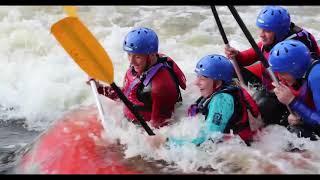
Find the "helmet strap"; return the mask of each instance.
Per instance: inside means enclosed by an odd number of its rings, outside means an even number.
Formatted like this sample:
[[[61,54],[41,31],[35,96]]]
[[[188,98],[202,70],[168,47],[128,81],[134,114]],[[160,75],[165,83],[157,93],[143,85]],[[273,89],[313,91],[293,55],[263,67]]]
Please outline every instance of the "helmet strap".
[[[149,69],[152,65],[154,65],[156,61],[153,55],[154,54],[149,54],[147,57],[146,62],[146,66],[145,70]]]
[[[223,84],[224,83],[220,80],[213,80],[213,92],[215,92],[221,88]]]
[[[149,69],[150,68],[151,60],[149,55],[147,55],[146,63],[145,70],[145,71]]]

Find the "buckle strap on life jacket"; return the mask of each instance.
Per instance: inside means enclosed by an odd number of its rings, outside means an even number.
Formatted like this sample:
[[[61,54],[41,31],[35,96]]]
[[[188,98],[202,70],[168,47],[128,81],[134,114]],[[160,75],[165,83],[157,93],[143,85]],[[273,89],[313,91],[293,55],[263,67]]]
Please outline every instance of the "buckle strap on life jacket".
[[[134,81],[130,84],[128,88],[124,93],[128,98],[129,93],[133,90],[132,89],[140,82],[140,80],[137,76]]]
[[[177,76],[173,70],[173,66],[172,62],[168,61],[168,57],[166,56],[162,56],[164,57],[158,57],[158,63],[150,68],[147,72],[144,73],[146,77],[142,78],[144,86],[147,86],[150,82],[152,78],[162,67],[167,68],[167,69],[172,77],[176,85],[177,89],[179,93],[177,94],[180,94],[179,81],[177,77]]]
[[[311,42],[311,38],[310,40],[309,34],[306,30],[302,29],[302,30],[296,33],[294,33],[286,38],[284,39],[287,40],[292,39],[296,37],[307,37],[307,39],[310,43],[310,45],[312,45]]]
[[[175,83],[178,96],[178,102],[182,102],[182,97],[181,92],[179,87],[180,85],[179,86],[179,81],[177,76],[173,69],[173,62],[168,61],[168,57],[164,56],[165,57],[159,57],[159,62],[165,64],[169,72],[169,73],[173,79]]]
[[[221,93],[223,92],[231,94],[234,97],[235,111],[232,116],[225,129],[225,133],[228,133],[230,130],[231,129],[236,133],[237,133],[243,130],[250,128],[249,118],[247,114],[246,113],[248,108],[251,112],[252,111],[252,107],[248,105],[249,103],[247,99],[245,97],[240,87],[232,86],[218,92]],[[236,119],[240,119],[239,120],[236,121]]]
[[[246,114],[248,108],[250,112],[252,112],[254,111],[251,106],[250,104],[244,95],[241,88],[239,88],[239,89],[236,96],[238,97],[237,104],[236,109],[237,107],[237,113],[233,114],[236,115],[241,115],[241,117],[240,121],[235,122],[232,129],[233,129],[233,131],[237,133],[238,132],[242,131],[242,130],[250,128],[250,124],[248,115]],[[233,118],[235,118],[234,116]]]
[[[168,71],[175,83],[176,88],[178,96],[178,102],[182,102],[182,97],[181,92],[179,86],[179,81],[177,77],[177,76],[173,70],[173,64],[172,64],[166,59],[169,58],[165,56],[163,57],[158,57],[158,63],[150,68],[148,71],[143,74],[144,76],[140,79],[143,81],[143,85],[146,86],[151,82],[151,80],[156,73],[162,68],[167,68]]]
[[[166,67],[170,68],[168,64],[164,63],[159,63],[153,66],[145,73],[144,72],[145,77],[143,78],[143,82],[144,86],[147,86],[150,82],[151,80],[154,76],[162,67]]]
[[[244,114],[245,113],[246,113],[248,108],[250,111],[254,111],[250,108],[252,108],[249,104],[250,104],[243,94],[242,89],[238,87],[234,86],[227,86],[229,87],[225,87],[218,91],[214,93],[208,98],[203,98],[201,95],[200,99],[199,97],[195,103],[197,112],[201,112],[204,116],[205,114],[205,119],[207,119],[208,111],[208,105],[212,98],[216,95],[220,93],[227,93],[233,96],[234,102],[235,110],[232,116],[225,129],[224,133],[229,133],[230,129],[231,129],[236,133],[237,133],[243,130],[250,128],[250,124],[249,122],[248,115]]]
[[[212,94],[210,97],[206,98],[205,98],[202,96],[199,97],[190,107],[195,114],[194,115],[197,113],[200,113],[205,116],[205,119],[207,119],[208,113],[208,106],[210,102],[214,95],[216,95],[216,94],[221,92],[221,90],[217,92]]]
[[[310,47],[313,47],[312,43],[312,39],[311,41],[309,34],[306,30],[303,29],[303,30],[297,33],[296,33],[298,37],[306,37],[310,45]]]
[[[159,69],[166,65],[162,64],[164,63],[159,63],[153,66],[147,71],[142,74],[138,79],[138,77],[133,81],[125,92],[125,94],[127,97],[132,90],[138,83],[142,81],[142,82],[144,86],[148,86],[148,85],[151,81],[152,77],[158,72]]]
[[[307,46],[310,51],[312,58],[315,59],[318,57],[315,51],[314,53],[314,50],[318,47],[315,47],[313,43],[312,38],[309,32],[304,29],[301,30],[301,31],[294,33],[285,39],[286,40],[297,38],[297,40],[301,41],[302,42]]]
[[[212,94],[210,97],[206,98],[205,98],[202,96],[196,100],[197,101],[193,104],[195,104],[197,109],[197,112],[201,112],[204,116],[205,114],[205,119],[207,119],[208,111],[208,107],[209,103],[214,96],[220,93],[227,93],[232,95],[233,97],[233,93],[230,92],[237,90],[236,89],[238,88],[233,86],[227,86],[229,87],[224,87],[220,90]]]
[[[158,63],[149,68],[148,70],[140,75],[140,77],[136,77],[136,79],[132,82],[131,83],[126,91],[124,92],[127,97],[136,85],[142,82],[143,87],[147,87],[150,83],[152,79],[161,68],[166,68],[169,72],[169,73],[172,77],[175,83],[178,96],[177,102],[181,102],[182,100],[181,92],[180,91],[178,79],[175,74],[172,68],[174,68],[168,63],[167,58],[168,57],[158,57]],[[137,110],[144,111],[150,111],[152,108],[145,105],[141,106],[142,105],[135,105],[135,107]]]

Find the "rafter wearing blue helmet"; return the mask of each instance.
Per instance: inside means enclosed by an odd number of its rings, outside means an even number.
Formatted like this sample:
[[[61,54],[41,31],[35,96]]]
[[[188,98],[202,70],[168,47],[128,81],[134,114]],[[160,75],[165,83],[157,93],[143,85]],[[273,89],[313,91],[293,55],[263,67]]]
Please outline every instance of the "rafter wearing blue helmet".
[[[267,71],[261,62],[259,57],[253,48],[250,48],[241,52],[233,47],[227,48],[226,46],[225,53],[228,58],[235,58],[239,65],[241,73],[246,84],[256,87],[258,90],[253,96],[257,102],[261,111],[262,118],[266,124],[277,124],[286,126],[287,122],[282,120],[289,114],[287,107],[280,103],[272,91],[274,87],[272,84],[272,80]],[[256,20],[256,24],[259,29],[259,34],[260,40],[257,44],[266,59],[268,59],[270,51],[276,43],[284,40],[285,39],[294,39],[303,42],[309,49],[313,58],[316,58],[320,56],[319,48],[314,36],[305,30],[297,26],[293,23],[289,13],[286,9],[280,6],[266,6],[261,9]]]
[[[174,111],[176,102],[182,103],[180,88],[186,89],[186,79],[184,74],[175,62],[169,57],[163,54],[158,53],[159,45],[159,40],[157,34],[152,29],[144,27],[138,27],[128,32],[123,41],[123,49],[128,55],[130,66],[125,74],[124,83],[122,90],[127,97],[133,104],[145,121],[149,121],[153,127],[158,128],[165,126],[171,123],[171,117]],[[114,91],[111,90],[109,86],[105,86],[99,85],[98,90],[99,93],[113,99],[118,99]],[[123,113],[125,117],[130,121],[139,124],[136,118],[126,106]]]
[[[275,40],[278,42],[282,40],[289,34],[290,28],[290,22],[291,24],[290,16],[287,10],[281,7],[277,6],[265,6],[260,12],[256,20],[256,24],[259,28],[271,31],[275,33]]]
[[[256,24],[259,29],[259,36],[261,40],[258,44],[258,46],[261,50],[264,56],[268,59],[269,54],[272,47],[277,43],[286,39],[293,39],[298,40],[304,43],[309,49],[311,53],[313,58],[318,58],[320,55],[320,51],[317,43],[313,35],[307,31],[295,25],[291,20],[289,12],[284,8],[280,6],[265,6],[259,13],[256,20]],[[228,58],[235,58],[238,62],[241,67],[246,67],[242,69],[244,78],[246,82],[257,83],[257,82],[261,84],[268,90],[272,90],[274,88],[271,84],[272,81],[269,75],[266,71],[264,67],[260,62],[258,64],[259,58],[253,48],[244,51],[240,51],[236,49],[231,47],[225,49],[225,53]]]
[[[312,61],[309,49],[302,43],[296,40],[286,40],[277,44],[271,51],[269,59],[269,63],[272,69],[278,76],[282,83],[274,89],[275,92],[280,102],[287,105],[302,118],[299,120],[294,118],[294,116],[289,116],[288,120],[290,125],[299,127],[301,136],[314,138],[313,133],[320,135],[320,65],[319,60]]]
[[[123,50],[129,53],[140,54],[147,54],[158,53],[158,50],[159,42],[157,34],[152,30],[148,28],[140,27],[132,30],[127,34],[123,42]]]
[[[195,84],[199,89],[201,96],[196,102],[189,107],[188,112],[189,116],[195,116],[198,112],[205,116],[205,125],[196,138],[192,139],[184,139],[176,137],[172,137],[168,138],[168,145],[181,145],[187,143],[191,143],[198,145],[213,137],[220,134],[225,134],[227,138],[229,133],[233,130],[233,133],[239,135],[248,145],[252,141],[252,137],[254,133],[250,128],[247,110],[248,107],[254,116],[258,116],[259,112],[257,106],[254,101],[248,93],[248,92],[235,85],[232,85],[232,79],[234,72],[234,70],[230,60],[223,56],[215,54],[211,54],[203,57],[198,62],[195,69],[197,76]],[[250,103],[250,107],[246,105]]]

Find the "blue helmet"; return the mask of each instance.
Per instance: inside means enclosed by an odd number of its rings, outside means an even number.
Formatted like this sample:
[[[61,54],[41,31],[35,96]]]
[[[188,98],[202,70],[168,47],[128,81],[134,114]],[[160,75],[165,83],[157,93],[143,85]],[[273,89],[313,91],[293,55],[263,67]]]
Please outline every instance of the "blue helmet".
[[[225,82],[225,83],[229,83],[231,82],[233,77],[234,71],[232,64],[229,59],[221,55],[214,54],[205,56],[199,60],[196,66],[195,72],[199,75],[205,76],[215,80],[221,80]]]
[[[260,12],[258,16],[256,21],[256,25],[260,28],[264,29],[269,30],[275,33],[275,37],[277,42],[281,41],[282,40],[288,35],[290,28],[291,21],[290,19],[290,15],[287,10],[279,6],[265,6]]]
[[[299,79],[303,77],[311,63],[311,58],[309,49],[301,42],[296,40],[287,40],[280,42],[273,47],[270,52],[269,58],[269,62],[271,69],[275,72],[285,72],[291,74],[294,78]]]
[[[140,27],[134,29],[127,34],[125,38],[123,43],[123,47],[124,51],[137,54],[146,54],[157,53],[158,51],[158,46],[159,42],[157,34],[152,30],[148,28]]]

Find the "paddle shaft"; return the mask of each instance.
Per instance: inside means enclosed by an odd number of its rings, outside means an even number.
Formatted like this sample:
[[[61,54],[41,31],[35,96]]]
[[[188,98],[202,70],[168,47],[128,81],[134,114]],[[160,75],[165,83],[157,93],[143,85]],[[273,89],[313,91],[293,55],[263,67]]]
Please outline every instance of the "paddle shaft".
[[[218,14],[216,10],[215,6],[210,6],[215,19],[217,25],[222,38],[226,47],[226,48],[230,48],[230,46],[226,35],[223,27]],[[239,67],[237,62],[235,58],[232,58],[231,61],[235,70],[236,73],[239,79],[241,86],[246,87],[244,80]]]
[[[279,85],[279,82],[268,63],[266,59],[259,48],[251,35],[249,31],[246,27],[245,25],[234,6],[228,5],[228,7],[234,17],[245,35],[251,45],[257,54],[260,60],[263,65],[267,70],[269,74],[273,81],[274,82],[278,85]],[[291,114],[294,114],[288,105],[287,104],[287,108]]]
[[[145,130],[150,136],[155,135],[154,133],[144,120],[143,118],[137,111],[133,106],[133,105],[127,98],[116,84],[114,82],[109,85],[114,89],[118,96],[129,109],[134,115],[140,123]]]
[[[267,70],[269,74],[273,81],[277,84],[279,84],[279,82],[278,80],[271,69],[268,63],[266,58],[264,56],[254,40],[249,31],[243,22],[234,6],[232,6],[228,5],[228,7],[242,30],[252,47],[257,54],[260,60],[263,65]]]
[[[106,82],[111,85],[117,93],[120,98],[130,110],[137,118],[140,122],[149,135],[154,135],[150,128],[143,119],[133,107],[133,106],[122,93],[122,91],[113,83],[114,73],[112,61],[104,49],[101,45],[85,25],[76,17],[67,17],[55,23],[52,27],[51,31],[55,37],[62,46],[66,51],[79,66],[82,70],[86,72],[89,76],[93,78],[101,81]],[[101,115],[101,111],[102,113],[102,108],[99,109]]]
[[[100,100],[98,96],[97,88],[95,80],[92,79],[88,82],[90,82],[91,88],[94,95],[94,96],[98,110],[102,125],[104,128],[105,129],[106,129],[104,123],[105,118],[103,117],[105,117],[104,114],[103,108],[101,104]]]

